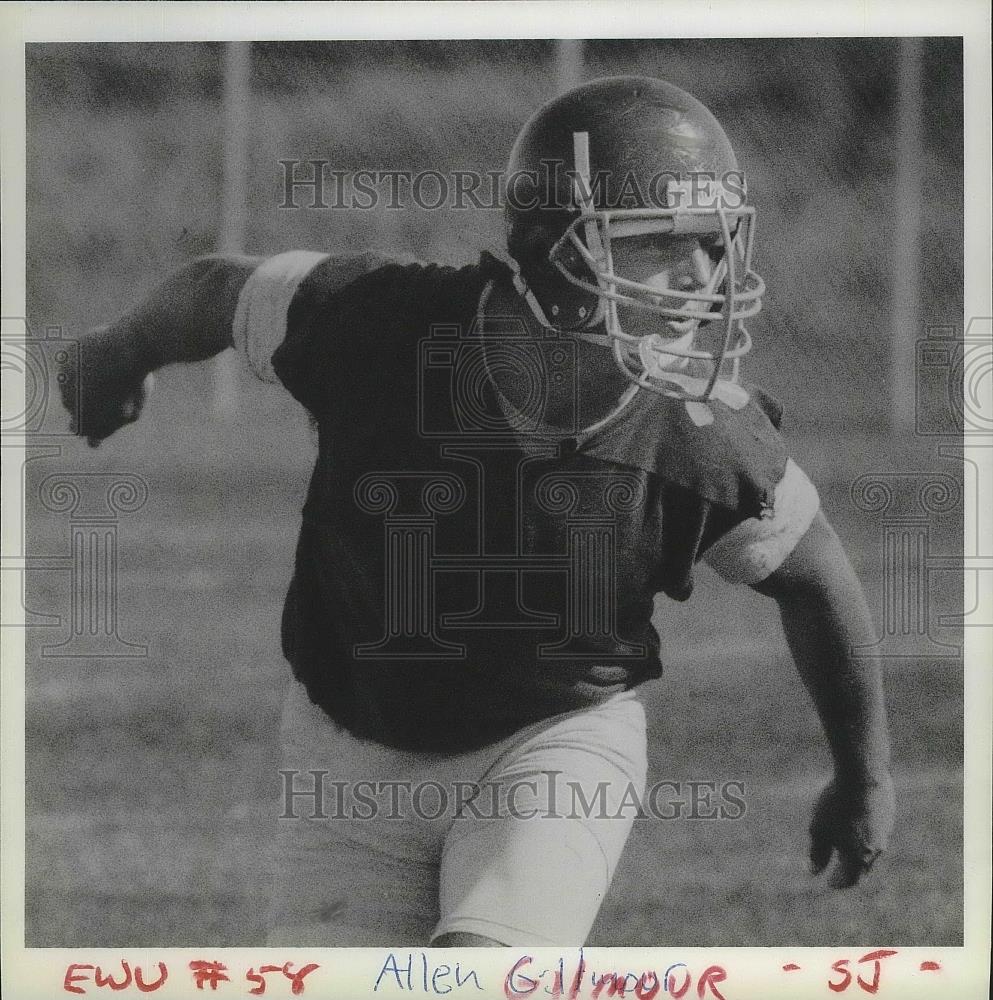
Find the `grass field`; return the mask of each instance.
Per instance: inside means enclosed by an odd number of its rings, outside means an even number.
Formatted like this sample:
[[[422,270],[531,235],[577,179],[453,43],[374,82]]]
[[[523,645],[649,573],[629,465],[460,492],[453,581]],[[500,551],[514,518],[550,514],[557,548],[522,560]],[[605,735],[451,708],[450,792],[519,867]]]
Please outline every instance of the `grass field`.
[[[95,453],[79,447],[57,461],[60,470],[137,470],[150,484],[147,505],[120,522],[120,633],[149,646],[148,658],[129,660],[62,660],[38,656],[40,642],[54,641],[39,628],[28,634],[28,941],[34,945],[259,944],[265,887],[264,849],[278,805],[276,719],[289,673],[278,647],[278,622],[308,468],[309,430],[302,422],[280,450],[271,431],[227,430],[225,454],[191,431],[167,440],[155,416],[178,405],[183,372],[168,374],[143,421]],[[962,936],[962,679],[960,662],[897,661],[887,676],[900,820],[891,850],[865,885],[849,893],[832,892],[806,872],[806,822],[829,763],[816,719],[790,662],[771,603],[704,572],[690,604],[659,606],[669,671],[644,691],[650,718],[652,780],[743,780],[748,813],[737,821],[647,820],[638,823],[591,941],[602,944],[957,944]],[[847,539],[877,608],[876,527],[846,509],[843,495],[827,486],[823,502]],[[68,613],[68,575],[40,572],[31,576],[29,607]],[[32,525],[32,551],[57,554],[67,545],[64,515],[37,516]],[[270,455],[266,470],[250,473],[252,452]],[[264,411],[280,393],[247,392]],[[28,485],[29,496],[46,470],[40,461]]]
[[[278,625],[311,458],[312,441],[305,417],[278,392],[240,381],[240,421],[218,424],[209,416],[210,368],[165,370],[142,420],[94,453],[71,441],[56,458],[28,465],[28,553],[59,556],[68,552],[68,520],[36,503],[38,483],[51,472],[132,472],[148,481],[148,503],[120,519],[120,633],[149,647],[148,657],[130,660],[61,660],[40,654],[59,629],[29,629],[27,669],[27,943],[32,946],[258,944],[263,938],[264,853],[278,798],[276,719],[289,671],[279,652]],[[962,939],[962,669],[959,661],[899,660],[887,665],[900,819],[892,848],[862,889],[836,894],[806,873],[806,823],[829,763],[815,718],[789,660],[771,604],[704,574],[689,605],[659,608],[668,665],[666,677],[644,690],[651,720],[651,779],[744,781],[748,813],[741,820],[639,822],[591,938],[594,944],[960,944]],[[745,42],[600,43],[587,51],[589,75],[626,71],[660,74],[697,92],[724,120],[747,166],[759,211],[759,263],[770,290],[750,374],[786,401],[795,454],[813,476],[878,610],[881,606],[879,519],[854,510],[847,487],[863,471],[943,468],[927,442],[885,436],[893,201],[894,43]],[[219,188],[217,47],[183,46],[30,46],[28,53],[28,319],[36,328],[61,324],[71,336],[114,316],[172,267],[217,247]],[[279,157],[325,156],[337,167],[500,168],[515,132],[554,79],[544,47],[496,46],[453,57],[441,50],[259,48],[256,53],[248,250],[264,254],[297,247],[360,251],[369,245],[461,262],[500,236],[498,213],[279,212]],[[942,178],[923,205],[922,322],[958,323],[961,316],[961,194],[960,52],[952,39],[933,42],[926,64],[924,176]],[[71,603],[67,573],[28,573],[28,607],[65,618]],[[930,525],[937,552],[961,550],[960,512]]]

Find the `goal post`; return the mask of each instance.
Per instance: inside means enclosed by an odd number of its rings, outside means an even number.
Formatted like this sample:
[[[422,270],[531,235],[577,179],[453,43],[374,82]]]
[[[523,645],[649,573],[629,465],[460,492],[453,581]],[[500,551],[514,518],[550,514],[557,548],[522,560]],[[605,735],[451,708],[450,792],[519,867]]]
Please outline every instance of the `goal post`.
[[[224,43],[222,61],[223,69],[221,207],[219,223],[218,250],[225,253],[243,253],[245,248],[248,190],[248,134],[250,122],[251,84],[251,43],[245,40]],[[224,419],[236,414],[238,406],[238,362],[231,352],[222,352],[214,361],[212,385],[212,411],[215,416]]]
[[[897,80],[897,109],[894,182],[896,212],[892,262],[892,321],[890,331],[890,431],[895,435],[906,436],[914,433],[916,426],[916,396],[915,385],[916,341],[925,334],[921,327],[920,284],[920,261],[923,183],[922,72],[921,39],[908,37],[900,40]]]
[[[584,73],[584,46],[583,39],[558,39],[555,44],[555,61],[556,89],[557,93],[563,93],[579,85],[582,81]]]

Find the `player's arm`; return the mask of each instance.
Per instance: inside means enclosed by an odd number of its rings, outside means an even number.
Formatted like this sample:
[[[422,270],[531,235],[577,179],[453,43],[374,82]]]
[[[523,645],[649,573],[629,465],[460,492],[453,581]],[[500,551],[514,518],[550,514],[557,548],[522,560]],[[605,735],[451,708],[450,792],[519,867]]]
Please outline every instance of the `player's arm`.
[[[836,850],[839,862],[831,879],[837,887],[853,886],[885,847],[895,819],[887,723],[879,659],[864,652],[876,639],[861,585],[836,534],[820,512],[784,563],[755,589],[777,600],[788,643],[799,671],[817,709],[834,759],[834,780],[821,792],[811,824],[811,862],[815,874],[824,870]]]
[[[78,363],[62,373],[61,388],[63,400],[72,413],[75,431],[94,445],[139,416],[145,395],[144,381],[150,373],[168,364],[203,361],[232,346],[232,328],[241,290],[260,263],[262,258],[236,255],[216,255],[198,259],[176,270],[147,296],[116,320],[89,332],[80,339]]]
[[[708,552],[708,561],[726,576],[749,585],[777,601],[790,651],[819,715],[834,760],[834,778],[820,794],[811,825],[811,861],[815,874],[825,869],[836,850],[839,862],[831,877],[837,887],[853,886],[886,846],[894,821],[889,741],[879,660],[865,652],[876,639],[862,588],[839,539],[818,507],[815,490],[797,466],[789,463],[771,519],[743,522]]]

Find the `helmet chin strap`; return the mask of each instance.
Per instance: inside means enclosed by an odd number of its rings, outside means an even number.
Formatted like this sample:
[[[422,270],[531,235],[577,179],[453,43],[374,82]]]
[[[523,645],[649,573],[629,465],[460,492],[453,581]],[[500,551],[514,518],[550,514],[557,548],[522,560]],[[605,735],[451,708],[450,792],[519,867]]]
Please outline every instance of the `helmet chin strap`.
[[[552,330],[560,330],[557,326],[549,320],[537,299],[521,275],[515,261],[512,282],[520,297],[524,299],[534,317],[544,328]],[[568,331],[568,335],[609,348],[611,340],[607,334],[598,334],[587,332],[589,327],[594,327],[601,324],[605,317],[605,310],[603,300],[598,300],[598,306],[580,329]]]
[[[607,310],[607,341],[614,347],[615,359],[620,350],[641,369],[640,378],[637,370],[631,373],[641,385],[665,393],[664,382],[692,395],[700,396],[705,393],[713,371],[711,366],[706,376],[692,375],[690,366],[691,358],[679,352],[691,349],[701,320],[689,313],[686,321],[668,325],[679,329],[680,335],[672,339],[657,333],[636,337],[626,334],[621,327],[615,302]],[[749,395],[737,380],[737,365],[735,361],[731,379],[716,378],[710,391],[710,397],[717,398],[733,409],[741,409],[748,403]]]
[[[691,346],[698,324],[697,320],[691,329],[676,338],[665,338],[656,333],[639,338],[637,348],[633,350],[625,345],[625,350],[633,361],[636,357],[647,378],[670,382],[683,390],[697,394],[702,393],[708,379],[693,377],[683,373],[690,361],[688,357],[667,353],[665,347],[686,348]],[[718,379],[712,394],[734,409],[741,409],[748,401],[747,392],[735,381]],[[557,329],[548,319],[536,298],[519,276],[515,274],[514,279],[515,288],[526,303],[537,321],[546,329]],[[569,336],[608,350],[613,349],[617,339],[607,333],[597,333],[584,329],[570,332]],[[646,386],[636,384],[621,397],[625,406],[637,389]]]
[[[584,441],[619,417],[635,397],[642,386],[633,383],[624,390],[614,408],[605,416],[581,429],[575,436],[578,441]],[[515,261],[513,263],[513,285],[518,294],[526,303],[534,317],[544,329],[557,331],[556,327],[549,321],[540,304],[521,276]],[[612,339],[605,333],[601,334],[580,330],[570,331],[567,335],[607,349],[611,349]],[[493,384],[501,407],[510,419],[515,419],[518,415],[509,401],[494,380]],[[486,300],[489,298],[490,285],[486,286],[479,304],[479,316],[482,323]],[[603,301],[586,325],[599,325],[602,321],[599,317],[603,312]]]
[[[668,383],[692,395],[701,395],[709,382],[707,378],[691,376],[685,372],[690,358],[665,352],[667,346],[684,349],[691,346],[700,321],[689,314],[686,321],[680,321],[679,326],[689,323],[691,327],[676,338],[665,338],[659,334],[651,334],[638,338],[636,347],[628,341],[623,348],[631,360],[639,363],[644,374],[621,395],[616,407],[602,419],[584,428],[579,434],[580,438],[588,437],[614,420],[632,401],[640,388],[660,388],[650,383]],[[748,403],[748,392],[734,380],[717,379],[710,393],[733,409],[741,409]],[[557,329],[548,319],[537,299],[516,270],[512,279],[516,290],[526,303],[536,320],[546,329]],[[621,341],[607,332],[595,333],[587,328],[569,332],[569,336],[608,350],[616,350]],[[602,299],[596,313],[586,326],[601,325],[596,316],[605,311],[603,323],[605,328],[612,318],[621,329],[614,307],[605,310]],[[697,424],[709,423],[703,403],[686,408]]]

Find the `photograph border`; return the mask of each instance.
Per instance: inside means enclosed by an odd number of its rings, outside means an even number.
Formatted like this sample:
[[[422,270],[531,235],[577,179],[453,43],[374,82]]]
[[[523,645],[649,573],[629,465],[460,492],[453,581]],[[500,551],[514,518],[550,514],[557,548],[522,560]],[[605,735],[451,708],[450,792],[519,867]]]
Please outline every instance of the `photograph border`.
[[[25,316],[25,43],[47,41],[187,41],[344,39],[809,37],[958,36],[963,37],[965,154],[964,323],[993,315],[990,286],[990,6],[981,0],[840,2],[824,8],[764,0],[737,5],[733,0],[643,2],[443,2],[426,3],[13,3],[0,8],[0,175],[2,179],[3,316]],[[144,968],[152,979],[157,961],[180,967],[201,959],[223,960],[235,975],[263,963],[320,964],[303,995],[352,998],[390,991],[374,989],[389,949],[227,948],[24,948],[25,731],[24,628],[17,574],[4,574],[2,596],[2,673],[0,677],[2,857],[2,994],[15,1000],[64,995],[66,969],[71,963],[118,965],[123,957]],[[991,898],[991,749],[993,745],[993,628],[965,628],[964,777],[964,947],[899,948],[900,958],[887,965],[879,997],[986,997],[989,980]],[[657,968],[665,956],[700,973],[711,965],[727,969],[726,1000],[826,997],[834,963],[849,961],[854,975],[870,948],[586,948],[585,960],[590,966],[633,969]],[[431,951],[433,961],[474,968],[488,988],[476,996],[503,995],[510,951],[403,949],[401,953]],[[993,435],[962,439],[977,467],[977,491],[966,491],[966,523],[982,524],[981,512],[993,509]],[[5,460],[2,485],[4,540],[23,523],[22,468]],[[156,996],[189,997],[189,975],[171,977]],[[23,400],[24,383],[4,372],[3,391]],[[564,953],[540,947],[527,952],[550,967]],[[941,965],[937,978],[920,971],[929,961]],[[5,436],[5,455],[18,444]],[[801,967],[789,977],[782,970],[791,964]],[[872,978],[872,960],[861,972]]]

